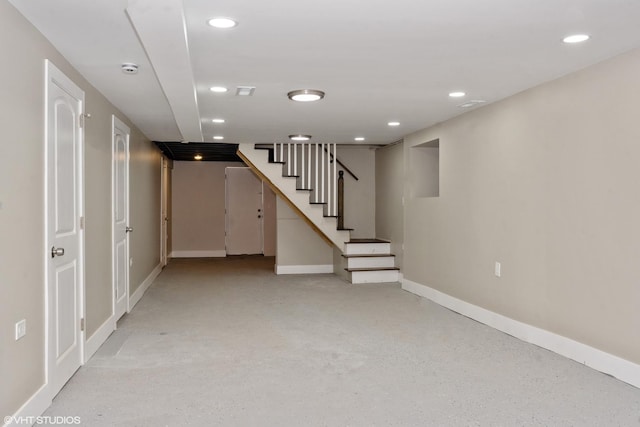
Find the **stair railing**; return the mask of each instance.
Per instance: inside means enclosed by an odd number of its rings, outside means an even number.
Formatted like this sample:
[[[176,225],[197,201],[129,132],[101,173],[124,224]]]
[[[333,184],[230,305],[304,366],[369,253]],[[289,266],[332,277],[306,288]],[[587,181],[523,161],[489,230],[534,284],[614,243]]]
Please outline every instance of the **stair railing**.
[[[312,190],[311,201],[318,204],[325,204],[325,216],[339,217],[343,216],[338,207],[344,204],[338,200],[338,172],[337,143],[273,143],[274,161],[283,163],[283,173],[287,176],[297,177],[297,184],[299,189]],[[340,163],[342,168],[346,170],[353,176],[352,172]]]

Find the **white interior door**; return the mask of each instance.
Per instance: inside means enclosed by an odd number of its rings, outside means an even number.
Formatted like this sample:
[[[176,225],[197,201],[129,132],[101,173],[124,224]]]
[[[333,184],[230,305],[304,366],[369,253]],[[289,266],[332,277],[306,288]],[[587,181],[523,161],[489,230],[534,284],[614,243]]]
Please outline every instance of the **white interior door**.
[[[247,167],[229,167],[225,169],[226,181],[226,221],[227,225],[226,240],[226,251],[228,255],[263,254],[263,218],[262,181]]]
[[[113,149],[112,154],[113,163],[112,174],[112,187],[113,251],[113,284],[114,314],[117,321],[127,310],[129,299],[129,243],[128,234],[133,229],[129,227],[129,146],[130,128],[113,115],[112,122],[113,126],[112,145]]]
[[[81,124],[85,93],[47,60],[46,73],[46,204],[46,225],[47,305],[48,309],[47,324],[48,381],[52,397],[57,394],[82,363],[83,334],[81,328],[81,321],[83,305],[83,278],[84,272],[82,222],[83,208],[82,131]]]

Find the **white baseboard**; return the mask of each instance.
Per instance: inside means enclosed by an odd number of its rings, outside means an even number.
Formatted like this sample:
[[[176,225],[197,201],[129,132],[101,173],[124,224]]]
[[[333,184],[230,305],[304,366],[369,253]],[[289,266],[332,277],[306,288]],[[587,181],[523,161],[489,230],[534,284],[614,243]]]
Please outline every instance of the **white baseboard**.
[[[154,269],[132,295],[130,295],[128,308],[127,312],[131,312],[133,308],[140,300],[146,291],[153,282],[161,272],[163,267],[160,262]]]
[[[171,258],[199,258],[220,257],[226,257],[227,255],[225,250],[202,250],[200,251],[172,251],[170,255]]]
[[[52,402],[52,396],[50,396],[48,385],[44,384],[31,396],[13,416],[11,421],[7,423],[3,414],[2,426],[17,425],[24,425],[24,422],[20,423],[16,422],[32,417],[34,418],[40,416],[48,409]]]
[[[116,328],[116,323],[115,316],[112,315],[109,319],[102,324],[93,334],[91,337],[86,340],[84,347],[84,363],[86,363],[96,352],[100,347],[108,338],[113,332]]]
[[[275,265],[275,272],[277,275],[296,274],[315,274],[334,273],[334,268],[333,263],[329,265]]]
[[[549,350],[599,371],[610,375],[633,386],[640,388],[640,365],[634,363],[603,351],[578,342],[566,337],[515,320],[453,297],[429,287],[403,278],[402,288],[417,295],[427,298],[440,305],[524,341]]]

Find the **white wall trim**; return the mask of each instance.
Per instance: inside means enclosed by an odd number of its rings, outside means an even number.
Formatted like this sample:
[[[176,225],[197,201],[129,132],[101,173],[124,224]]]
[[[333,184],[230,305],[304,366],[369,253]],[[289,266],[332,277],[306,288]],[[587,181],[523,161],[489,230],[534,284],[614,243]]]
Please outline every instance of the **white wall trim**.
[[[129,298],[129,304],[127,312],[131,312],[134,307],[140,300],[146,291],[153,282],[162,271],[162,263],[159,263],[154,269],[136,290]]]
[[[52,402],[52,398],[50,395],[50,391],[48,388],[48,384],[44,384],[31,396],[13,416],[13,420],[19,420],[20,418],[31,417],[36,417],[40,416],[48,409]],[[19,425],[21,424],[10,422],[6,423],[3,415],[2,426],[15,425]]]
[[[171,251],[171,258],[196,258],[219,257],[227,257],[226,250],[201,250],[197,251]]]
[[[604,373],[611,375],[620,380],[640,388],[640,365],[634,363],[590,346],[578,342],[566,337],[518,321],[480,307],[448,295],[429,287],[403,278],[402,288],[407,291],[426,298],[442,306],[527,342],[549,350]]]
[[[90,338],[86,340],[84,348],[84,363],[86,363],[96,352],[100,347],[108,338],[111,334],[116,328],[116,324],[117,322],[114,315],[113,315],[103,323],[93,334]]]
[[[334,273],[334,267],[332,263],[328,265],[275,265],[275,272],[277,275],[294,274],[315,274]]]

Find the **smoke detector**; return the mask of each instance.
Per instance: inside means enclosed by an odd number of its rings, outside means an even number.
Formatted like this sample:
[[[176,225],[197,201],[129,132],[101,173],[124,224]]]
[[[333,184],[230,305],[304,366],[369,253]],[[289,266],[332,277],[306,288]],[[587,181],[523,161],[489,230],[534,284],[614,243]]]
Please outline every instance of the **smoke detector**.
[[[138,65],[133,63],[123,63],[121,66],[122,72],[126,74],[137,74],[138,70]]]

